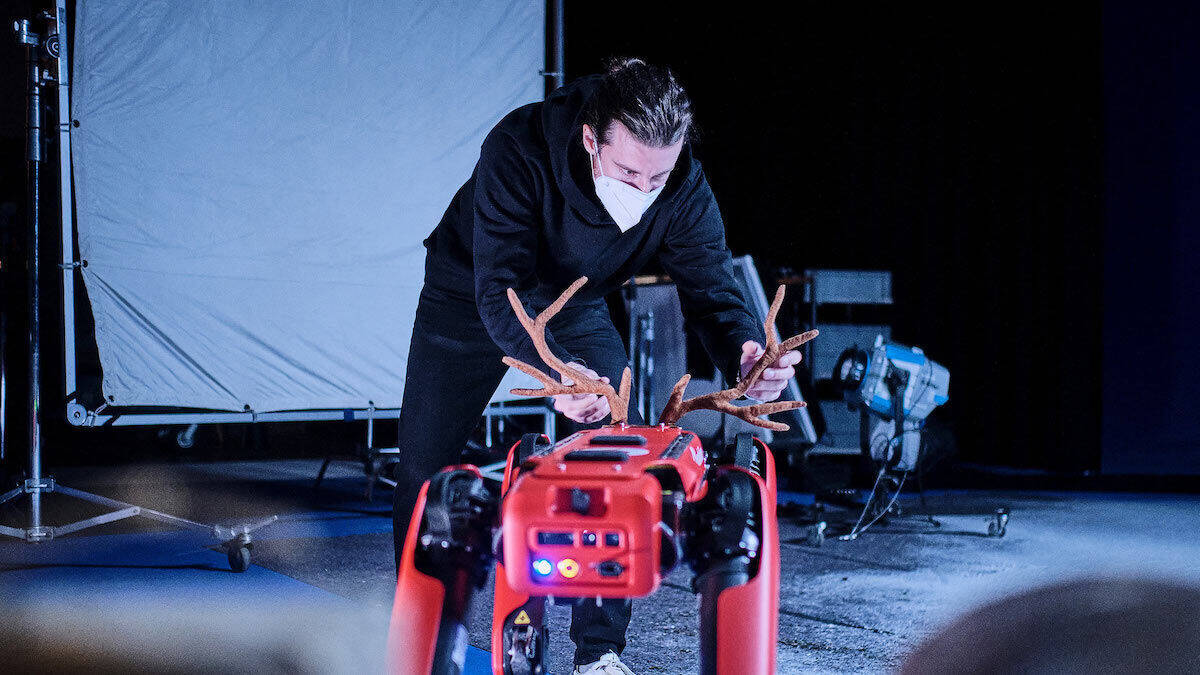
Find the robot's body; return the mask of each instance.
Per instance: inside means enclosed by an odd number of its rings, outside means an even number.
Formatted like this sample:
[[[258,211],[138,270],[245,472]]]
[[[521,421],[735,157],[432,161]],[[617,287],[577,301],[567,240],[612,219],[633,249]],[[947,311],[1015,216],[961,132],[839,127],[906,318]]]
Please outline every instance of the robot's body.
[[[768,346],[761,359],[734,388],[683,400],[688,375],[679,380],[657,427],[625,424],[630,383],[626,368],[619,390],[599,380],[563,385],[528,365],[505,356],[505,362],[543,380],[544,390],[512,390],[517,394],[542,395],[587,391],[609,398],[614,424],[580,432],[554,443],[542,434],[528,434],[510,448],[499,492],[487,485],[479,469],[470,465],[449,466],[425,483],[419,495],[405,540],[389,637],[389,663],[392,673],[461,674],[467,647],[465,623],[473,593],[484,585],[490,567],[495,570],[491,668],[498,675],[542,674],[547,637],[543,614],[546,600],[581,602],[649,596],[675,566],[684,561],[694,570],[693,590],[700,595],[700,660],[702,673],[773,674],[777,635],[779,564],[774,461],[766,444],[746,433],[720,452],[707,454],[696,435],[674,423],[690,410],[712,408],[774,430],[788,427],[757,416],[800,407],[803,402],[779,401],[740,407],[730,405],[783,353],[816,336],[815,330],[780,343],[774,336],[773,321],[784,294],[781,286],[767,318]],[[544,324],[584,282],[581,278],[533,322],[510,289],[510,301],[547,363],[560,373],[579,380],[579,373],[557,360],[545,346]]]
[[[701,670],[706,673],[774,673],[777,629],[779,566],[773,458],[764,443],[745,434],[721,456],[709,457],[695,435],[675,425],[635,426],[620,424],[579,432],[552,445],[533,433],[511,448],[500,495],[490,494],[478,469],[468,465],[449,467],[426,484],[416,506],[402,561],[391,628],[389,655],[393,673],[460,673],[465,655],[465,616],[473,591],[484,583],[489,565],[496,567],[491,666],[496,674],[541,673],[547,637],[543,621],[546,598],[576,602],[649,596],[676,565],[685,561],[694,571],[693,589],[701,596]]]

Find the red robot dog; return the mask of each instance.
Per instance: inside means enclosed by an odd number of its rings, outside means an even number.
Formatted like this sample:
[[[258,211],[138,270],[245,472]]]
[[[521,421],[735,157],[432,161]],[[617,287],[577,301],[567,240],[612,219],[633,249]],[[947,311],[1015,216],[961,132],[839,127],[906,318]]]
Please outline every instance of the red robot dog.
[[[548,636],[543,620],[546,600],[580,602],[649,596],[676,565],[685,561],[694,571],[692,587],[700,596],[700,657],[702,673],[774,673],[778,616],[779,554],[774,463],[767,445],[747,433],[739,435],[735,444],[714,456],[707,454],[696,435],[675,424],[685,413],[699,409],[719,410],[765,428],[785,431],[789,426],[757,416],[802,407],[804,402],[778,401],[741,407],[732,405],[776,358],[817,336],[815,329],[780,343],[772,328],[785,292],[780,285],[765,322],[766,352],[736,387],[684,400],[689,374],[677,382],[657,426],[626,425],[631,371],[626,367],[618,391],[606,382],[588,379],[555,357],[545,343],[545,325],[588,280],[582,276],[533,321],[511,288],[509,301],[549,367],[574,381],[569,387],[524,362],[505,356],[504,362],[540,380],[544,389],[512,389],[513,394],[535,396],[590,392],[608,397],[612,422],[598,429],[581,431],[553,444],[544,434],[528,434],[510,449],[499,494],[495,494],[474,465],[449,466],[425,483],[416,502],[403,553],[389,635],[388,656],[391,673],[461,674],[467,646],[465,620],[473,593],[485,584],[489,566],[495,569],[491,668],[498,675],[541,675]]]

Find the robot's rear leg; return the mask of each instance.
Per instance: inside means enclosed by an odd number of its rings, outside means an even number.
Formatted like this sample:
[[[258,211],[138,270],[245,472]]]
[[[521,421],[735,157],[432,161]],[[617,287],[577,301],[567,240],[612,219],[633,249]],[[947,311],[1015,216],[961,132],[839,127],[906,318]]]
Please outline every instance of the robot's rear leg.
[[[436,675],[460,675],[464,667],[467,643],[465,622],[473,592],[484,584],[492,555],[491,541],[496,519],[497,499],[487,489],[478,468],[472,466],[448,467],[425,483],[419,494],[407,535],[401,561],[388,641],[389,671],[395,673],[432,673]]]
[[[734,465],[716,467],[710,474],[707,495],[687,511],[688,534],[687,558],[694,571],[693,590],[701,595],[700,637],[701,671],[704,675],[737,673],[770,674],[775,672],[778,621],[779,549],[773,478],[773,465],[766,450],[766,458],[754,468]],[[772,473],[767,478],[759,471]]]

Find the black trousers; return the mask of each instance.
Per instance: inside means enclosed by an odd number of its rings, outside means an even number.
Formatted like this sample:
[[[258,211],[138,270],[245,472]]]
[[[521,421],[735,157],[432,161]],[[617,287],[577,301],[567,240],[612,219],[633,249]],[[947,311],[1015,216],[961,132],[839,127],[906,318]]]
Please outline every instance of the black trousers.
[[[420,293],[407,365],[407,372],[398,430],[399,461],[396,465],[393,514],[396,561],[400,560],[403,542],[420,488],[427,479],[446,465],[457,463],[469,437],[508,367],[500,361],[503,355],[484,328],[474,301],[453,295],[426,283]],[[578,305],[572,301],[550,320],[548,329],[558,343],[616,386],[629,358],[604,302]],[[583,601],[572,608],[570,636],[576,645],[575,664],[591,663],[610,650],[621,653],[625,646],[625,634],[630,620],[631,602],[610,599],[598,607],[594,601]],[[569,422],[571,434],[577,429],[598,428],[607,420],[585,425]],[[540,362],[531,364],[559,380],[559,375]],[[638,413],[630,409],[630,424],[644,422]]]

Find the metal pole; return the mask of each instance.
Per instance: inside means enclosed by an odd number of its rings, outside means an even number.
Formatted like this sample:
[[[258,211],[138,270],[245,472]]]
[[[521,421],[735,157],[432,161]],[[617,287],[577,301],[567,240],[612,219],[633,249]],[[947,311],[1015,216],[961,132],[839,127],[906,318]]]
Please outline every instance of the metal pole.
[[[30,473],[27,489],[30,495],[30,535],[36,538],[41,532],[41,492],[36,488],[29,490],[28,486],[38,486],[41,482],[40,392],[39,267],[39,180],[41,156],[41,130],[40,71],[37,51],[39,38],[29,33],[29,23],[24,21],[15,26],[26,47],[28,80],[27,157],[29,235],[28,250],[28,267],[30,310],[29,319],[29,435]]]
[[[564,19],[564,0],[548,0],[547,5],[546,31],[547,53],[547,68],[541,73],[547,78],[545,84],[545,97],[549,96],[551,92],[564,84],[565,80]]]
[[[67,11],[66,0],[57,0],[54,20],[55,30],[47,39],[48,50],[55,59],[57,70],[57,104],[59,187],[60,220],[59,225],[61,242],[60,259],[61,280],[63,293],[63,334],[64,392],[68,400],[74,399],[76,390],[76,350],[74,281],[78,264],[74,262],[75,252],[73,237],[73,215],[71,155],[70,121],[70,66],[68,50]]]
[[[4,277],[9,273],[4,265],[11,262],[0,255],[0,461],[5,460],[7,453],[7,390],[8,386],[6,373],[7,359],[7,291]],[[0,231],[0,251],[10,251],[8,231]]]
[[[628,325],[627,354],[628,358],[627,362],[631,369],[631,403],[635,394],[635,390],[640,387],[641,377],[638,356],[639,343],[638,338],[637,308],[638,288],[635,280],[631,279],[622,289],[626,302]]]
[[[0,309],[0,462],[6,457],[6,434],[7,430],[6,423],[7,419],[6,398],[7,387],[5,354],[6,346],[6,335],[7,327],[6,314]],[[0,293],[3,293],[3,284],[0,282]],[[0,275],[5,272],[0,268]]]
[[[816,275],[816,271],[806,271],[806,282],[808,286],[810,305],[810,321],[809,330],[817,328],[818,313],[817,308],[818,303],[817,298]],[[816,374],[815,363],[815,345],[810,341],[806,346],[808,363],[810,391],[815,391]]]
[[[638,374],[637,398],[637,409],[644,421],[648,420],[649,412],[646,406],[646,395],[648,387],[646,377],[648,369],[647,356],[648,347],[647,334],[649,330],[647,314],[639,314],[637,321],[637,355],[636,366]]]
[[[654,311],[647,311],[646,322],[646,329],[644,334],[646,343],[645,352],[646,365],[642,380],[646,393],[646,408],[643,416],[644,424],[653,425],[657,423],[657,412],[654,395],[654,345],[655,339],[654,320]]]

